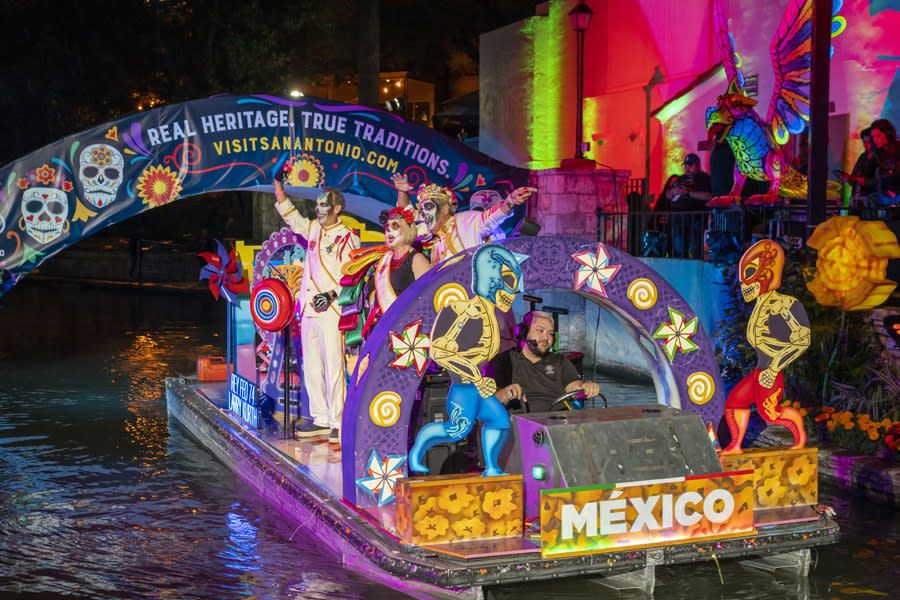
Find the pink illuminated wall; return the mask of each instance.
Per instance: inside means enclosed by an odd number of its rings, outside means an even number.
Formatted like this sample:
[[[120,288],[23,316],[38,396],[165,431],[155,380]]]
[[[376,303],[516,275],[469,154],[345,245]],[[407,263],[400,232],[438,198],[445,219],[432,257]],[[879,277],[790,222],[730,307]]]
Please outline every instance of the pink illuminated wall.
[[[677,167],[685,151],[697,151],[697,142],[706,139],[705,110],[726,87],[720,71],[685,95],[685,89],[722,60],[714,36],[712,13],[713,0],[586,0],[595,14],[586,37],[584,123],[585,139],[593,141],[588,157],[619,169],[629,169],[637,179],[644,176],[645,96],[644,88],[658,64],[667,79],[652,91],[652,109],[665,109],[651,123],[651,190],[658,190],[666,172]],[[577,2],[554,0],[539,6],[535,17],[482,36],[481,70],[491,75],[482,81],[482,150],[502,160],[536,168],[550,168],[574,154],[575,74],[575,38],[566,15]],[[841,12],[849,22],[844,33],[836,39],[831,75],[831,99],[835,105],[834,115],[847,114],[830,122],[842,124],[843,131],[831,131],[841,160],[854,160],[859,151],[858,131],[893,105],[895,124],[900,125],[900,81],[891,88],[900,66],[900,0],[847,0]],[[758,76],[759,112],[765,117],[773,82],[768,48],[788,0],[719,0],[744,62],[743,73]]]

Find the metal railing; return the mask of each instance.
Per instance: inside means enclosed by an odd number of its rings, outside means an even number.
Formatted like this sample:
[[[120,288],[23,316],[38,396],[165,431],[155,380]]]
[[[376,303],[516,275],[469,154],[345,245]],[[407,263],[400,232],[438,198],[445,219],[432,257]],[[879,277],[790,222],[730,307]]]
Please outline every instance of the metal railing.
[[[783,239],[796,246],[802,245],[807,236],[806,227],[806,205],[753,206],[748,205],[729,208],[693,211],[662,211],[632,210],[628,212],[604,212],[601,207],[597,212],[598,241],[614,246],[635,256],[682,258],[701,260],[733,260],[747,244],[755,238]],[[835,205],[828,205],[826,212],[827,218],[839,213],[841,209]]]

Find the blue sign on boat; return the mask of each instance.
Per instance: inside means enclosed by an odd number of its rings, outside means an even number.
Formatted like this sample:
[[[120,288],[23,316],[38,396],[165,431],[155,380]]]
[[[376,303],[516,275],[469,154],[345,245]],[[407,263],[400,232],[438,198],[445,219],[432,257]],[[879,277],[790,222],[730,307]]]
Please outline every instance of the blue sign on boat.
[[[250,426],[256,428],[260,427],[260,409],[258,399],[258,391],[256,385],[252,382],[232,372],[229,386],[228,395],[228,407],[231,412]]]

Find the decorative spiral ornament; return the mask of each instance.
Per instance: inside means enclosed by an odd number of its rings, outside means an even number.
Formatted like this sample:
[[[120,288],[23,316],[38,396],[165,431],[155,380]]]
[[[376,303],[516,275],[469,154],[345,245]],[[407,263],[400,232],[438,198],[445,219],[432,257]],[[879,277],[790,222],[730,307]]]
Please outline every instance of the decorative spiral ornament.
[[[686,381],[688,388],[688,395],[691,401],[697,405],[703,405],[710,401],[715,392],[715,382],[713,378],[709,373],[702,372],[695,372],[688,376]]]
[[[434,308],[436,313],[452,302],[468,300],[469,296],[464,286],[458,283],[448,283],[441,286],[433,296],[433,300]]]
[[[656,286],[650,279],[644,278],[637,278],[629,284],[626,295],[635,307],[640,310],[648,310],[652,308],[656,305],[658,297],[658,292]]]
[[[270,332],[281,331],[290,324],[293,314],[294,303],[291,291],[287,285],[279,279],[269,278],[260,282],[253,290],[251,298],[251,311],[254,321],[259,328]]]
[[[375,396],[370,403],[369,414],[371,421],[375,424],[381,427],[388,427],[392,426],[398,422],[400,417],[400,410],[401,398],[398,393],[391,391],[384,391]]]

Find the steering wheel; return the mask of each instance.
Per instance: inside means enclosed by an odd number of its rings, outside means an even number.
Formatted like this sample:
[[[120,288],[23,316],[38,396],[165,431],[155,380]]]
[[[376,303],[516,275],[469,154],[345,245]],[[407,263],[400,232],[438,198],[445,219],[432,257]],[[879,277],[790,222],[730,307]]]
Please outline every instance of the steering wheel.
[[[547,410],[547,412],[566,410],[579,410],[584,408],[586,399],[583,390],[575,390],[575,391],[564,394],[555,400]],[[602,400],[604,408],[608,408],[608,400],[602,393],[598,393],[595,397]]]

